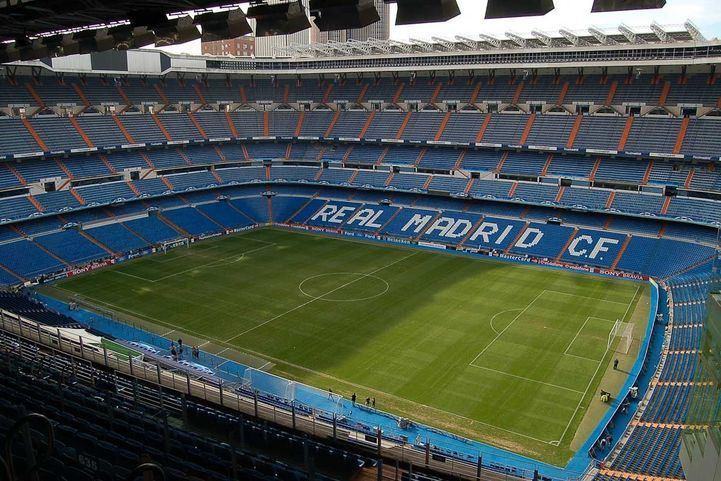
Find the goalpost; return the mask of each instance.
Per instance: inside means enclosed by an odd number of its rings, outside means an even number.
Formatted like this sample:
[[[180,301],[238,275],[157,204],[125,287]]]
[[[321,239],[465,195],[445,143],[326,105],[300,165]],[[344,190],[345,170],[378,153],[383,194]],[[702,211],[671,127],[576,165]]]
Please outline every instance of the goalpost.
[[[190,247],[190,240],[187,238],[181,238],[175,240],[163,242],[160,247],[163,254],[166,254],[170,250],[182,246],[186,247]]]
[[[634,325],[631,323],[626,323],[619,320],[616,320],[611,331],[609,333],[607,345],[607,352],[613,349],[614,344],[616,345],[615,352],[626,354],[629,352],[633,339],[633,329]]]
[[[254,368],[247,368],[244,373],[242,382],[242,386],[247,389],[253,391],[257,390],[265,394],[268,394],[284,401],[291,402],[295,400],[295,391],[296,383],[270,374]]]

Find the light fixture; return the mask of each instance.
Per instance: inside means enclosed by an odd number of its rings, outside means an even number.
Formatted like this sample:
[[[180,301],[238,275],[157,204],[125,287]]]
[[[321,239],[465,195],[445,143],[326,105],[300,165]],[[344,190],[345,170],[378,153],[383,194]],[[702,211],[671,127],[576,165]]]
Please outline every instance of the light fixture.
[[[279,3],[270,5],[265,3],[255,4],[248,8],[247,17],[252,18],[256,20],[256,27],[255,36],[260,37],[278,35],[285,35],[295,33],[310,28],[311,24],[305,12],[305,8],[300,0],[290,1],[292,2]]]
[[[310,0],[310,10],[311,14],[314,18],[315,25],[322,31],[341,30],[355,28],[362,28],[372,24],[380,20],[380,17],[374,4],[373,0]]]
[[[607,12],[633,10],[648,9],[656,9],[664,7],[666,3],[666,0],[594,0],[592,8],[592,13],[601,12]]]
[[[202,31],[201,41],[207,42],[240,37],[252,33],[252,29],[249,24],[245,15],[240,9],[230,11],[214,12],[204,13],[196,16],[194,20],[195,24],[200,26]]]
[[[554,9],[554,5],[553,0],[489,0],[487,6],[485,19],[493,19],[519,17],[532,16],[542,16]]]
[[[441,22],[446,21],[459,15],[460,11],[456,0],[395,0],[398,7],[396,19],[396,25],[403,25],[434,22]]]

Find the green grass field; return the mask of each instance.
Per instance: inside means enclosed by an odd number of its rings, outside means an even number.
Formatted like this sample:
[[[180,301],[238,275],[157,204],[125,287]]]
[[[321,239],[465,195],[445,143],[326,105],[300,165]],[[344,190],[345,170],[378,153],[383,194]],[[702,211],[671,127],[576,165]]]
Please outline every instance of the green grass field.
[[[607,350],[607,338],[616,318],[637,323],[636,332],[639,336],[648,317],[648,287],[641,284],[543,268],[504,263],[272,229],[264,229],[200,243],[165,254],[137,260],[61,282],[55,288],[140,321],[173,338],[183,335],[187,344],[207,341],[203,348],[227,354],[237,350],[271,361],[274,373],[344,394],[376,397],[379,408],[552,463],[563,464],[573,452],[578,425],[591,426],[604,410],[596,396],[600,382],[606,390],[622,383],[622,376],[614,377],[608,365],[614,354]],[[622,366],[631,366],[634,351],[622,359]]]

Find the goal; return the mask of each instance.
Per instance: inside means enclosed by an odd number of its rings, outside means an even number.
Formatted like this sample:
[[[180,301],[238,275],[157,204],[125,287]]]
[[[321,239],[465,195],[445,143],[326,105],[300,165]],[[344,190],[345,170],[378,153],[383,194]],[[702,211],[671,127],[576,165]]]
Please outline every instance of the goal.
[[[276,400],[315,412],[324,412],[330,415],[337,414],[343,414],[343,396],[328,391],[324,391],[298,382],[287,380],[269,373],[253,368],[247,368],[244,373],[241,386],[247,391],[257,392],[259,395],[268,396]]]
[[[253,391],[257,391],[266,395],[270,395],[280,400],[291,402],[295,400],[295,382],[278,377],[253,368],[247,368],[244,373],[242,384],[244,388]]]
[[[607,350],[609,351],[613,349],[615,344],[615,352],[620,353],[628,354],[633,340],[633,323],[626,323],[619,320],[616,320],[610,333],[608,339]]]
[[[170,250],[181,246],[190,247],[190,242],[188,238],[182,238],[174,240],[163,242],[160,247],[161,253],[166,254]]]

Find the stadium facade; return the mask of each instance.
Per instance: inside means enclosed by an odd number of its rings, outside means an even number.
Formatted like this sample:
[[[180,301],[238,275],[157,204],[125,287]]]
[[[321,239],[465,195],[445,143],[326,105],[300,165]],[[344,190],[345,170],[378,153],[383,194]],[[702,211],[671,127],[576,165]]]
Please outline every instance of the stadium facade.
[[[68,331],[87,326],[89,311],[44,297],[52,312],[19,294],[5,294],[2,305],[3,345],[17,345],[21,362],[31,362],[38,345],[55,349],[59,373],[77,357],[114,369],[115,382],[150,390],[160,384],[180,406],[187,395],[207,402],[184,410],[210,423],[232,423],[225,410],[247,414],[341,443],[348,467],[370,464],[355,449],[439,473],[473,479],[601,479],[684,479],[679,454],[704,325],[705,301],[713,279],[721,218],[721,141],[719,135],[721,87],[715,67],[721,62],[721,42],[705,40],[690,23],[685,28],[579,32],[431,42],[361,41],[287,46],[284,58],[227,59],[146,51],[114,52],[7,65],[0,93],[0,156],[4,157],[0,189],[0,282],[9,287],[30,287],[168,249],[186,239],[200,240],[268,224],[385,242],[652,282],[651,315],[634,364],[619,393],[565,466],[556,466],[391,417],[339,418],[318,390],[303,391],[304,411],[261,374],[242,389],[224,392],[223,375],[242,365],[212,357],[201,373],[158,359],[168,341],[106,317],[93,319],[93,327],[131,351],[120,356],[96,339]],[[17,400],[34,389],[2,371]],[[202,448],[214,454],[212,469],[221,472],[226,453],[219,445]],[[77,386],[70,395],[74,410],[91,388]],[[266,459],[259,470],[292,476]],[[123,467],[121,457],[111,462],[99,447],[97,458]],[[133,414],[127,414],[125,437],[132,436]],[[46,385],[47,405],[60,395]],[[98,377],[90,363],[81,365],[88,377]],[[173,431],[172,438],[182,445],[183,434]],[[292,473],[300,479],[313,479],[314,474]],[[3,420],[15,413],[6,407]]]

